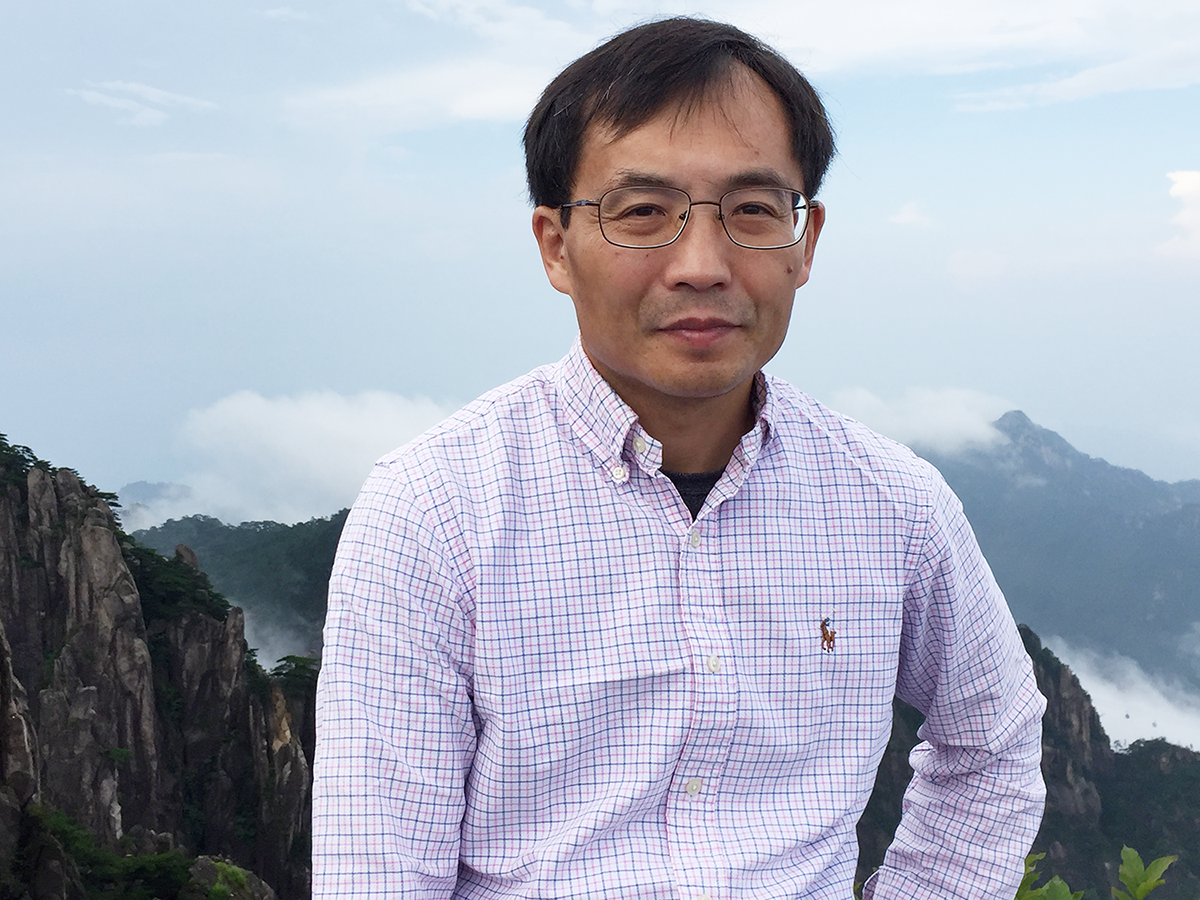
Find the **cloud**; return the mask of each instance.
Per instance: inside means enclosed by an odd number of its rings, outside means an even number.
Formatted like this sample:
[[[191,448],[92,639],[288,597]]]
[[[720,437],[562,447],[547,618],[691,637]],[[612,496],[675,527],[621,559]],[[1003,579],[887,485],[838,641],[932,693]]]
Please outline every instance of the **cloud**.
[[[1188,42],[1177,42],[1138,52],[1113,62],[1086,68],[1068,77],[1044,82],[1007,87],[991,91],[960,95],[958,106],[959,110],[982,112],[1073,101],[1128,90],[1175,89],[1200,83],[1200,42],[1194,39]]]
[[[527,3],[515,3],[508,0],[409,0],[407,8],[430,19],[448,23],[464,29],[494,45],[528,49],[535,46],[550,47],[575,55],[590,47],[600,35],[591,34],[560,17],[562,8],[557,5],[550,6],[553,12],[547,12]],[[640,16],[646,16],[644,7]]]
[[[67,94],[79,97],[91,105],[106,107],[128,111],[132,115],[118,120],[125,124],[130,124],[140,127],[151,127],[159,125],[167,119],[168,115],[160,110],[154,109],[130,99],[114,97],[92,90],[81,90],[67,89]]]
[[[900,399],[886,401],[862,388],[851,388],[836,391],[830,400],[833,407],[861,421],[873,429],[904,444],[950,454],[969,446],[986,446],[1006,439],[990,424],[1014,405],[1005,400],[968,389],[950,388],[939,389],[909,388]]]
[[[111,81],[97,84],[92,86],[137,96],[148,102],[167,107],[182,107],[199,111],[218,109],[217,105],[213,102],[166,91],[135,82]]]
[[[261,14],[265,18],[281,21],[309,21],[313,17],[307,12],[299,11],[287,6],[274,8],[263,10]]]
[[[1177,171],[1166,174],[1174,182],[1169,192],[1171,196],[1180,198],[1184,208],[1170,220],[1172,224],[1180,226],[1184,233],[1171,238],[1158,248],[1159,253],[1166,256],[1196,260],[1200,260],[1200,171]]]
[[[806,71],[816,74],[881,69],[939,74],[974,72],[1013,73],[1014,84],[959,97],[959,109],[984,111],[1070,101],[1118,91],[1183,87],[1200,83],[1200,8],[1191,0],[1161,0],[1150,8],[1137,0],[1112,0],[1102,5],[1086,0],[982,0],[967,4],[952,0],[914,0],[900,5],[889,0],[853,0],[839,4],[769,0],[715,0],[704,8],[707,15],[739,25],[773,43]],[[539,91],[561,66],[617,31],[652,16],[687,11],[680,3],[660,2],[648,7],[640,0],[596,0],[567,3],[502,0],[408,0],[409,11],[462,34],[473,49],[452,62],[419,65],[382,73],[363,81],[296,96],[287,103],[293,120],[342,124],[362,118],[366,127],[422,128],[462,119],[520,121]]]
[[[1065,663],[1073,670],[1089,694],[1110,739],[1126,745],[1140,739],[1163,738],[1177,745],[1200,748],[1200,704],[1192,692],[1178,684],[1166,682],[1147,673],[1132,659],[1118,655],[1104,654],[1076,646],[1059,637],[1051,637],[1044,642]],[[1193,632],[1200,633],[1200,625],[1193,623]]]
[[[123,110],[132,114],[119,121],[141,127],[151,127],[160,125],[170,117],[162,108],[182,108],[194,111],[206,111],[218,108],[216,104],[209,101],[170,92],[135,82],[111,81],[90,85],[88,89],[67,89],[66,94],[79,97],[89,104]],[[106,93],[94,88],[103,88]]]
[[[933,225],[933,220],[921,212],[917,203],[910,202],[903,205],[897,213],[889,217],[889,221],[896,224],[907,226],[929,227]]]
[[[174,485],[161,497],[150,496],[139,516],[137,527],[148,527],[174,517],[202,512],[232,524],[255,519],[292,523],[330,514],[351,504],[375,460],[447,416],[452,410],[424,399],[411,399],[378,390],[347,396],[328,391],[272,398],[244,390],[221,399],[206,408],[188,412],[180,436],[195,464],[184,478],[189,488]]]
[[[352,84],[294,95],[285,101],[286,117],[296,125],[343,130],[349,128],[370,133],[387,133],[430,127],[461,120],[518,121],[525,117],[554,71],[532,64],[476,59],[459,59],[365,79]]]

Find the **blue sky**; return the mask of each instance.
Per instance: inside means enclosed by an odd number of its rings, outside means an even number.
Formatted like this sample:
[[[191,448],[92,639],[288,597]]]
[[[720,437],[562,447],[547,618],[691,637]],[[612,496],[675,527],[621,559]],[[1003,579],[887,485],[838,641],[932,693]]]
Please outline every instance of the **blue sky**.
[[[770,368],[822,399],[902,439],[963,440],[1005,409],[1020,408],[1085,451],[1172,481],[1200,476],[1200,7],[1192,0],[1165,2],[771,2],[664,3],[351,0],[343,3],[169,4],[132,2],[9,4],[0,36],[0,295],[6,390],[0,392],[0,431],[111,491],[140,480],[189,484],[195,491],[171,512],[203,511],[234,518],[304,519],[348,504],[370,461],[476,394],[563,353],[575,333],[569,302],[546,285],[531,237],[519,143],[522,120],[544,83],[575,56],[651,11],[723,17],[767,38],[807,72],[825,96],[840,136],[840,154],[820,195],[829,211],[810,284],[799,292],[790,338]]]

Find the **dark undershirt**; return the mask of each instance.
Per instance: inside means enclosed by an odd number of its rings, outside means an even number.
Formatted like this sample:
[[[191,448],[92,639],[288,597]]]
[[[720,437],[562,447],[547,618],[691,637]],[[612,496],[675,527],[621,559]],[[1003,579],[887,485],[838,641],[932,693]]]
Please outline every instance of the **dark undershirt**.
[[[723,473],[724,469],[709,472],[697,473],[684,473],[674,472],[664,469],[660,470],[672,481],[689,510],[693,519],[697,516],[705,500]]]

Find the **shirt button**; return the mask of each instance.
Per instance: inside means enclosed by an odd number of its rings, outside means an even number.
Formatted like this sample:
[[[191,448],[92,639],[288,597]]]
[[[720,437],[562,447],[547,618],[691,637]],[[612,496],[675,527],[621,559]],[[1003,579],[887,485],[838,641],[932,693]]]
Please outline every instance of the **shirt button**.
[[[691,531],[689,538],[690,545],[694,548],[699,547],[701,542],[701,536],[698,529],[696,529]]]
[[[647,448],[647,445],[644,439],[640,435],[636,435],[633,440],[634,451],[640,454],[645,452]]]
[[[702,783],[701,779],[693,777],[687,782],[685,788],[686,792],[691,796],[697,795],[702,790]]]
[[[618,464],[613,466],[610,470],[610,476],[614,483],[621,484],[625,483],[629,477],[629,470],[623,465]]]
[[[721,665],[719,657],[715,654],[708,656],[706,663],[709,672],[716,674],[720,671]]]
[[[711,895],[707,893],[702,893],[696,900],[712,900]]]

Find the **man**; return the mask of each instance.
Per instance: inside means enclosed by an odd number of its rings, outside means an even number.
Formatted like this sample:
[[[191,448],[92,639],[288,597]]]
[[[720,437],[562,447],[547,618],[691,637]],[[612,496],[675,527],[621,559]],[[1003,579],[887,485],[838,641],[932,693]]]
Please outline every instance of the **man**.
[[[823,109],[807,81],[776,53],[728,25],[676,18],[629,30],[571,65],[547,89],[525,129],[534,232],[550,282],[574,301],[581,336],[566,358],[490,393],[377,465],[346,523],[331,584],[320,694],[314,813],[314,894],[339,897],[800,898],[850,898],[857,854],[855,830],[889,736],[893,695],[926,712],[903,819],[884,866],[865,889],[876,900],[1012,898],[1041,814],[1040,697],[1011,617],[952,494],[932,468],[909,452],[760,371],[784,341],[796,289],[807,281],[825,209],[813,199],[834,147]]]

